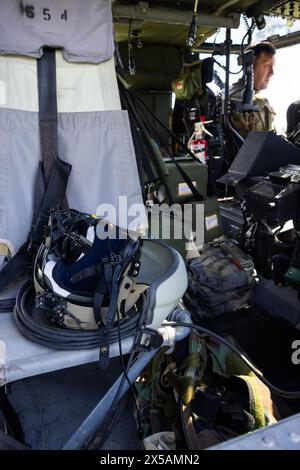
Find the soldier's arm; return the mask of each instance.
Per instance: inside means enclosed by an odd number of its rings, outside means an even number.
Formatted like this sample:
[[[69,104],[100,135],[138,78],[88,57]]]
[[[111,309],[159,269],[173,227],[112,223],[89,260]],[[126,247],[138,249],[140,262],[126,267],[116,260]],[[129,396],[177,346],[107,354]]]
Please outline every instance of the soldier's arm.
[[[232,111],[230,114],[230,120],[235,129],[244,137],[250,132],[250,131],[255,129],[255,118],[254,113],[241,113]]]

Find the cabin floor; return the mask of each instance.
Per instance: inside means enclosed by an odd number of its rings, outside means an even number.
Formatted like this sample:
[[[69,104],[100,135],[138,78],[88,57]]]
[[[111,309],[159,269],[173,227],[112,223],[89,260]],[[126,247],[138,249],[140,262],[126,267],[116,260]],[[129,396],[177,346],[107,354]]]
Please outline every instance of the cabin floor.
[[[18,415],[24,432],[26,444],[35,450],[60,450],[68,439],[77,429],[120,374],[121,370],[119,358],[112,358],[108,370],[100,370],[98,363],[94,363],[57,371],[17,381],[8,385],[8,397]],[[141,449],[141,445],[137,435],[136,426],[133,413],[134,406],[131,395],[129,393],[122,403],[122,412],[115,426],[103,445],[102,450],[134,450]]]

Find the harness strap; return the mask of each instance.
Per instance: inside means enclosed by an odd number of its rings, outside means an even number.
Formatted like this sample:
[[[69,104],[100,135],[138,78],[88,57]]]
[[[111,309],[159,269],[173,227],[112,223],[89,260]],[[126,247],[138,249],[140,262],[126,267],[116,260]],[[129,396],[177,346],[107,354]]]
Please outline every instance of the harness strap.
[[[106,317],[105,323],[108,325],[112,325],[114,321],[116,312],[117,312],[117,304],[119,289],[119,281],[118,283],[119,276],[122,270],[122,265],[120,264],[115,268],[111,284],[111,294],[109,307],[107,312]]]
[[[100,277],[98,283],[96,287],[93,303],[93,307],[96,324],[99,326],[103,320],[102,316],[101,309],[103,303],[104,297],[107,291],[108,287],[105,281],[105,277],[104,270],[102,269]]]
[[[99,366],[101,370],[105,370],[109,366],[110,352],[110,343],[109,339],[110,333],[110,327],[112,326],[112,322],[107,325],[107,318],[104,318],[101,308],[102,306],[105,294],[109,291],[111,295],[111,299],[110,304],[111,305],[113,299],[112,294],[113,269],[111,263],[106,261],[102,265],[102,270],[101,274],[96,290],[94,297],[94,312],[95,320],[99,328],[101,324],[102,344],[99,350]]]
[[[77,272],[73,274],[69,281],[72,283],[76,283],[89,278],[100,275],[101,276],[103,272],[103,262],[99,264],[86,267]]]
[[[30,263],[30,257],[28,251],[28,242],[25,242],[19,249],[15,256],[9,260],[0,273],[0,293],[16,282],[24,275],[27,267]]]
[[[37,62],[38,85],[39,103],[39,122],[41,149],[45,185],[47,185],[49,181],[51,169],[58,153],[57,110],[56,87],[56,70],[55,49],[46,47],[43,50],[43,55]]]

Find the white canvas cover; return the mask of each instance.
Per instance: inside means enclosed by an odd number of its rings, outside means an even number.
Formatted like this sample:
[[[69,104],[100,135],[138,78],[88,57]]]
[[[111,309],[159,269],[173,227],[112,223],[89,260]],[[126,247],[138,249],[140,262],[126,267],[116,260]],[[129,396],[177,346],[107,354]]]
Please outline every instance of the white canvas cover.
[[[0,0],[0,54],[18,54],[38,58],[42,56],[42,47],[46,45],[63,49],[64,58],[69,61],[80,62],[102,62],[112,57],[114,50],[112,14],[110,0],[62,0],[8,0]]]
[[[113,58],[99,64],[92,64],[70,63],[65,60],[61,51],[56,51],[57,87],[57,105],[59,113],[70,112],[104,111],[109,110],[120,110],[121,108]],[[38,100],[37,63],[35,59],[19,56],[0,56],[0,107],[19,110],[39,112]]]
[[[60,51],[56,53],[57,63],[57,84],[59,155],[61,159],[71,164],[72,168],[67,190],[67,195],[70,207],[86,212],[99,214],[99,206],[105,204],[116,209],[107,213],[107,218],[113,223],[130,224],[135,215],[124,222],[124,214],[119,219],[119,196],[125,197],[129,208],[134,204],[142,206],[143,202],[127,112],[121,110],[117,83],[113,59],[97,64],[76,64],[65,61]],[[31,225],[35,181],[40,157],[37,70],[36,59],[16,56],[0,56],[0,239],[9,241],[16,252],[27,237]],[[136,224],[147,226],[146,217],[144,212]],[[124,204],[121,209],[124,212]]]

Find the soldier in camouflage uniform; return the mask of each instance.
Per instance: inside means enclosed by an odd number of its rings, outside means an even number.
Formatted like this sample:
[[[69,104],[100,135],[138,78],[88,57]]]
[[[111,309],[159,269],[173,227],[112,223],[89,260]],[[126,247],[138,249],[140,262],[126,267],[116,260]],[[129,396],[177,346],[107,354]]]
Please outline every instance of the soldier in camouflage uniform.
[[[255,105],[259,108],[259,112],[246,112],[246,113],[231,111],[230,118],[232,124],[240,134],[245,138],[250,130],[261,131],[274,130],[274,117],[275,113],[268,100],[259,94],[260,91],[267,88],[270,80],[274,73],[275,57],[276,52],[274,46],[268,42],[260,42],[255,44],[248,46],[247,50],[251,50],[254,51],[254,87],[255,93],[253,103]],[[242,94],[245,87],[245,79],[243,77],[230,88],[230,99],[242,100]]]

